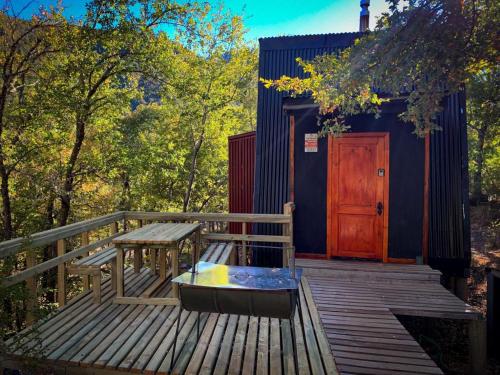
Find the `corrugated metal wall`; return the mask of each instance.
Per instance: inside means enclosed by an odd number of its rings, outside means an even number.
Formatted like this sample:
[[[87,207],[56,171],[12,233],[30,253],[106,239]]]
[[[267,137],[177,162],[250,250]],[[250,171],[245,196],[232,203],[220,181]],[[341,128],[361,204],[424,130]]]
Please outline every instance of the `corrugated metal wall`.
[[[250,132],[234,136],[228,138],[229,150],[229,213],[252,213],[253,199],[253,192],[255,168],[255,132]],[[241,233],[241,223],[230,223],[229,229],[231,233]],[[250,233],[251,229],[249,226],[246,231]]]
[[[435,133],[431,138],[430,213],[429,254],[431,264],[447,272],[462,273],[470,264],[470,242],[468,196],[467,147],[464,94],[448,97],[443,113],[439,118],[443,131]],[[266,89],[259,82],[256,145],[256,167],[253,210],[257,213],[281,213],[289,195],[288,176],[288,156],[289,122],[282,109],[282,99],[284,94]],[[275,79],[283,75],[294,76],[303,76],[296,62],[297,57],[309,60],[320,54],[331,53],[351,45],[360,34],[356,33],[334,34],[260,39],[259,76],[264,78]],[[253,252],[253,264],[265,266],[281,266],[281,252],[269,249],[260,249]],[[271,225],[255,225],[254,232],[261,234],[281,234],[281,227]]]
[[[465,92],[449,96],[445,101],[442,114],[438,117],[438,122],[442,129],[431,136],[430,166],[429,207],[429,261],[431,265],[451,274],[461,275],[469,267],[471,254],[470,249],[470,231],[468,189],[469,182],[468,175],[468,155],[465,110]]]
[[[288,120],[282,109],[282,103],[283,93],[279,93],[272,89],[266,89],[259,82],[258,97],[256,147],[256,167],[254,197],[254,213],[282,213],[284,204],[288,201],[289,188],[288,184],[289,126]],[[345,33],[308,36],[301,36],[282,38],[270,38],[260,39],[259,77],[270,79],[277,79],[283,75],[303,77],[303,73],[295,58],[300,57],[305,60],[310,60],[319,55],[333,52],[351,45],[360,33]],[[280,266],[282,260],[281,251],[266,249],[256,249],[253,253],[253,264],[264,266]],[[255,232],[262,234],[281,234],[281,227],[276,225],[264,225],[260,224],[255,226]]]

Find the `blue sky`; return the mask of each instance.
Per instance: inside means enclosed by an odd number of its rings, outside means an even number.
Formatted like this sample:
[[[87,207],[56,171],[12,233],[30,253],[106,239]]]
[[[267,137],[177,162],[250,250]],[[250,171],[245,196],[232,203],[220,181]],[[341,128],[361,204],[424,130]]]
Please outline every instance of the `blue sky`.
[[[340,32],[357,31],[359,26],[359,0],[224,0],[223,3],[235,13],[244,15],[246,26],[249,30],[248,39],[256,39],[261,37],[306,34]],[[85,0],[63,0],[67,16],[78,16],[83,13]],[[377,16],[387,8],[384,0],[371,0],[370,13],[370,24],[373,25]],[[34,0],[31,9],[36,9],[39,5],[55,4],[58,0]],[[17,7],[29,0],[11,0]],[[215,0],[210,2],[215,4],[221,1]],[[7,0],[0,0],[1,4]]]

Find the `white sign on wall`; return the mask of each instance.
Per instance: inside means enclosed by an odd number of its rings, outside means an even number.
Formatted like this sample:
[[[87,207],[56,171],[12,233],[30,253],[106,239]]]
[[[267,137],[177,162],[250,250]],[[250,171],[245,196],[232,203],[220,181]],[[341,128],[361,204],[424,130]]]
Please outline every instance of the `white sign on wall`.
[[[318,134],[316,133],[306,133],[305,136],[305,152],[318,152]]]

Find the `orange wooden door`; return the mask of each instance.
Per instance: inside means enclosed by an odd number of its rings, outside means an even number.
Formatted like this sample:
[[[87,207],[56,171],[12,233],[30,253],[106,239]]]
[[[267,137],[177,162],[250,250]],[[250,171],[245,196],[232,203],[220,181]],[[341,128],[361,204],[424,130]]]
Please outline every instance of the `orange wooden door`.
[[[330,137],[329,141],[328,186],[329,199],[328,222],[328,244],[330,256],[369,258],[386,260],[387,254],[388,200],[389,165],[388,160],[388,133],[359,133],[346,135],[339,138]]]

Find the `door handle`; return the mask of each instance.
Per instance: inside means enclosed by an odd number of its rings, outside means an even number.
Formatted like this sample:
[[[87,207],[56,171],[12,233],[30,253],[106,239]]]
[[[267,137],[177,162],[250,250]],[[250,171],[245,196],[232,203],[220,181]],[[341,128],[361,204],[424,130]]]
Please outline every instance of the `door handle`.
[[[382,202],[378,202],[376,207],[377,209],[377,213],[379,216],[382,215],[383,211],[383,204]]]

